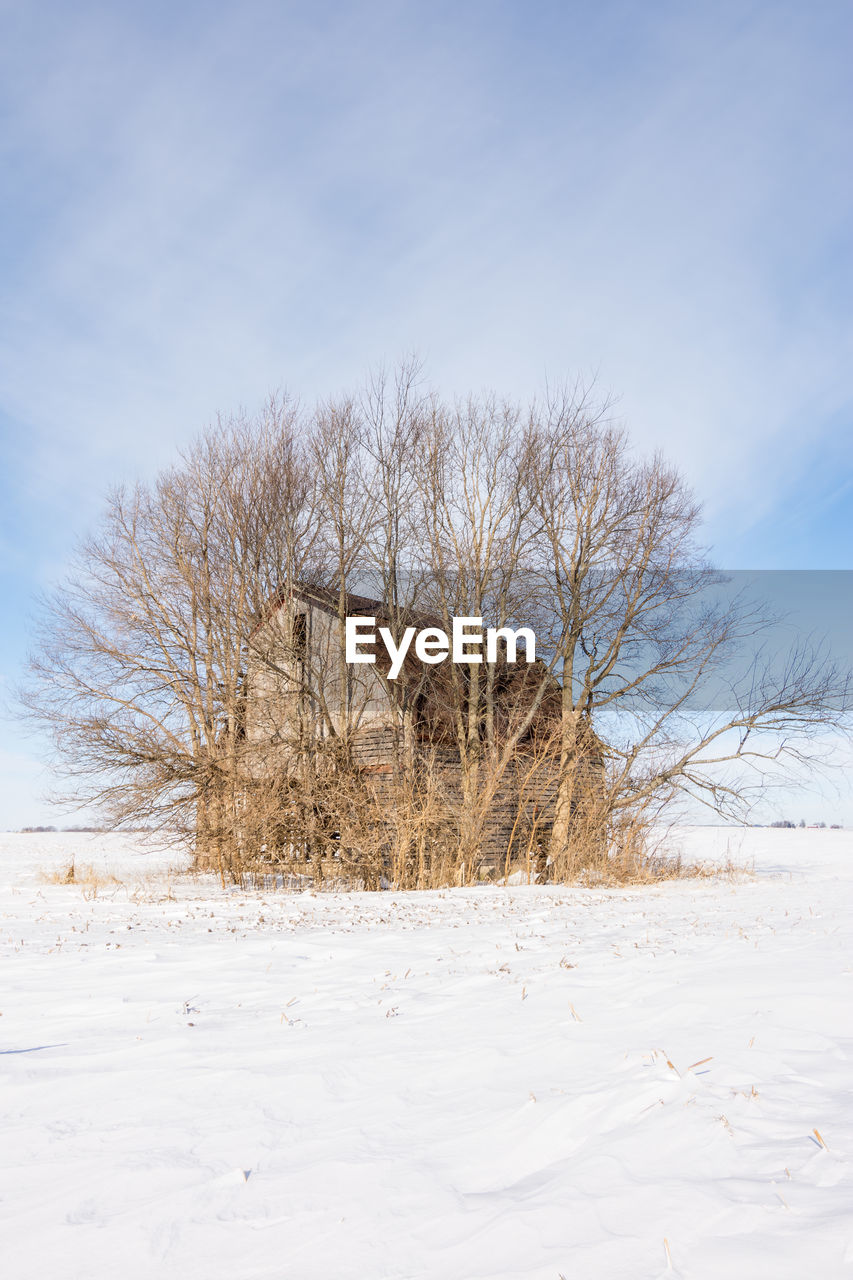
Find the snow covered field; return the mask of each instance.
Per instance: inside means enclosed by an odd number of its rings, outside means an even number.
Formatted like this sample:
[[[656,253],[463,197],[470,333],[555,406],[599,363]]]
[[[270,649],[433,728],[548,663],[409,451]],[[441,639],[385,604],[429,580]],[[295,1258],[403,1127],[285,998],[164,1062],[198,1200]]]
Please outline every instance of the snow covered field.
[[[684,833],[684,852],[755,863],[754,878],[672,883],[634,890],[476,889],[415,895],[290,895],[222,891],[214,880],[169,875],[173,855],[149,853],[127,836],[0,835],[0,1100],[0,1252],[3,1274],[15,1280],[216,1279],[373,1280],[380,1278],[599,1280],[840,1277],[853,1274],[853,832],[705,830]],[[73,856],[119,881],[71,886],[44,881]]]

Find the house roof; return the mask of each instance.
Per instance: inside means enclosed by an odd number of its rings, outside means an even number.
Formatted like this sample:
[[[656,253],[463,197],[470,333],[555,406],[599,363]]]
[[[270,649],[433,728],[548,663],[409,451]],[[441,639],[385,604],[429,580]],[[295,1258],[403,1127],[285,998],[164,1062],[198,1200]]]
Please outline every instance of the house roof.
[[[298,599],[331,614],[336,614],[339,606],[339,596],[336,590],[314,583],[303,583],[281,591],[272,601],[265,616],[257,625],[252,634],[261,628],[290,599]],[[346,595],[346,609],[348,616],[375,617],[383,622],[391,619],[391,610],[386,602],[348,591]],[[434,614],[409,608],[399,610],[399,620],[405,624],[421,627],[443,627],[442,619]]]

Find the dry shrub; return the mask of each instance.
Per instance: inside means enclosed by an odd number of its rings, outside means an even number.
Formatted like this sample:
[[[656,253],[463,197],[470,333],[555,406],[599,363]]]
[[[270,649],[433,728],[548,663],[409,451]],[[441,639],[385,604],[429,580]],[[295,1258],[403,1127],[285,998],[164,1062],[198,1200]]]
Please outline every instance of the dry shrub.
[[[301,777],[281,775],[259,780],[248,790],[238,830],[220,841],[220,848],[228,851],[215,869],[240,882],[253,883],[273,881],[290,887],[308,879],[317,886],[412,889],[436,888],[460,883],[459,818],[439,771],[427,765],[409,773],[355,766],[330,755],[314,759]],[[197,858],[197,866],[211,870],[211,866]]]
[[[565,857],[546,866],[543,877],[553,882],[592,885],[646,885],[675,879],[704,877],[731,873],[734,869],[731,861],[720,867],[710,863],[686,862],[673,840],[672,827],[662,827],[650,812],[642,807],[608,815],[602,807],[592,805],[574,815],[571,840]]]
[[[90,864],[78,864],[73,856],[69,863],[59,869],[45,870],[40,873],[40,879],[45,883],[61,885],[76,885],[82,888],[84,898],[95,898],[102,889],[120,886],[124,882],[107,872],[99,871]]]
[[[721,865],[686,862],[673,843],[671,829],[661,827],[649,805],[612,812],[608,790],[578,786],[571,813],[570,838],[556,856],[550,842],[553,809],[547,771],[555,766],[547,751],[518,761],[511,786],[506,772],[494,779],[484,771],[473,813],[460,788],[458,772],[424,751],[409,768],[355,764],[332,745],[314,753],[296,771],[272,770],[244,785],[231,828],[223,823],[212,844],[197,852],[196,869],[218,871],[224,883],[290,889],[312,886],[339,889],[436,889],[486,881],[599,885],[643,885],[672,879],[736,873],[731,860]],[[490,817],[501,786],[514,797],[499,848],[490,836]],[[479,826],[483,842],[473,857],[464,834]]]
[[[50,870],[41,870],[39,877],[44,883],[63,884],[71,884],[78,883],[78,871],[75,860],[72,858],[70,862],[61,868]]]
[[[647,813],[635,811],[622,814],[610,822],[606,844],[596,837],[584,841],[583,836],[573,847],[573,864],[565,869],[568,880],[584,884],[607,885],[646,885],[679,879],[740,878],[751,874],[750,868],[737,865],[729,855],[721,860],[685,860],[677,844],[673,826],[663,826]]]

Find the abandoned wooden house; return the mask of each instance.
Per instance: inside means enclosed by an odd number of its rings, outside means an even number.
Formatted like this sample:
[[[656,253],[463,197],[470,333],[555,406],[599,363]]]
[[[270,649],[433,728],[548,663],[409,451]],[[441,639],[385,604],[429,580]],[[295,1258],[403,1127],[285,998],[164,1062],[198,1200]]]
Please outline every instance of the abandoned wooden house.
[[[279,779],[262,839],[270,861],[310,861],[318,828],[325,832],[325,858],[346,855],[335,803],[353,784],[371,804],[375,827],[392,827],[404,791],[415,787],[423,797],[429,779],[432,809],[451,831],[466,797],[472,806],[470,769],[477,768],[475,806],[480,805],[477,866],[482,869],[502,867],[524,846],[541,857],[552,825],[557,779],[554,750],[561,713],[561,685],[541,661],[508,663],[505,653],[494,663],[478,667],[424,664],[409,650],[395,679],[389,678],[390,657],[377,645],[375,663],[355,665],[346,661],[343,633],[344,618],[374,618],[376,626],[440,627],[440,621],[425,612],[392,615],[383,601],[311,585],[293,589],[276,602],[252,637],[242,731],[257,790],[270,792],[270,780]],[[590,732],[582,768],[593,786],[603,768],[596,740]],[[323,802],[317,801],[319,777],[326,780]],[[473,698],[477,699],[476,716],[468,716]],[[473,750],[470,735],[472,723],[478,740]],[[305,796],[310,799],[311,821],[306,816]],[[318,803],[326,810],[318,822]]]

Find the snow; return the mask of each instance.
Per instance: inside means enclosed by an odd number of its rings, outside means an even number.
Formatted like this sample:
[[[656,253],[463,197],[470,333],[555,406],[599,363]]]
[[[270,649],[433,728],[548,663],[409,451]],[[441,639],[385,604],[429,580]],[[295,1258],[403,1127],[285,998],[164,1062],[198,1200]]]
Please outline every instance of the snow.
[[[0,1229],[4,1275],[71,1280],[149,1277],[498,1280],[842,1277],[853,1270],[853,947],[853,832],[697,829],[680,834],[686,856],[729,857],[755,870],[746,875],[617,890],[523,886],[412,894],[288,894],[223,890],[213,877],[182,876],[180,852],[147,848],[138,836],[0,835],[0,942],[3,954],[0,1030]],[[45,880],[73,857],[102,877],[69,885]]]

